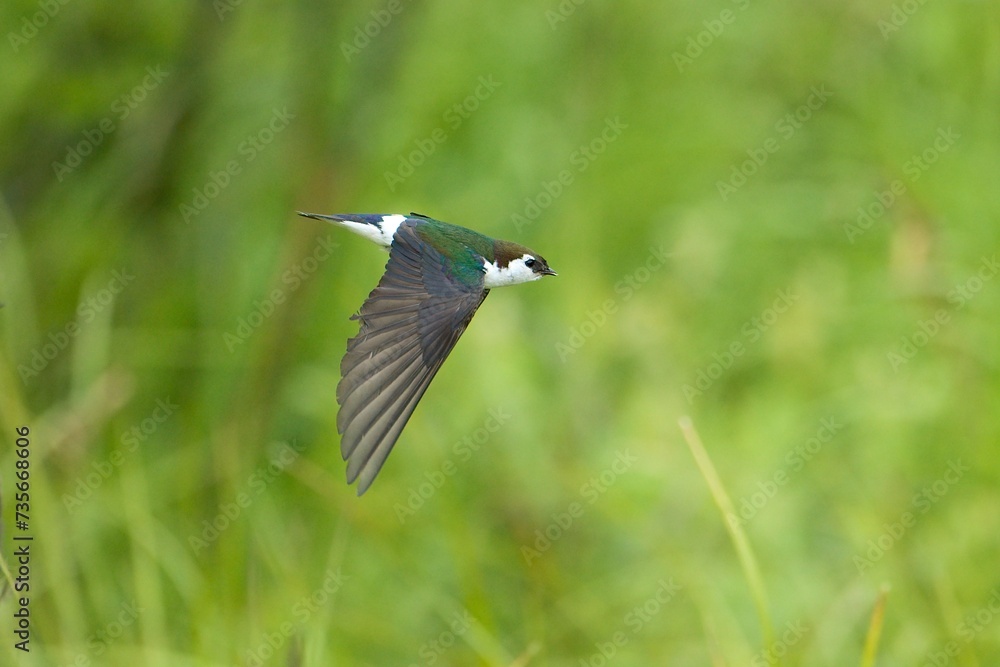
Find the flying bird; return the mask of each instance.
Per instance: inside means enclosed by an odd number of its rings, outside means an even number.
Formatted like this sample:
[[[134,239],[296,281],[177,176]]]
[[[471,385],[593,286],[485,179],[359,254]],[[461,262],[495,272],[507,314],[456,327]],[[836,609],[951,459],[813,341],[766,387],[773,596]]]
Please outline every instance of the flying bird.
[[[327,215],[298,212],[302,216],[328,222],[347,229],[389,250],[385,273],[353,319],[361,321],[358,334],[349,340],[341,366],[341,379],[337,388],[338,413],[337,427],[341,437],[341,453],[347,464],[347,483],[358,481],[357,494],[362,495],[371,485],[424,392],[492,288],[528,282],[556,274],[539,254],[517,243],[494,239],[469,229],[416,214],[349,214]]]

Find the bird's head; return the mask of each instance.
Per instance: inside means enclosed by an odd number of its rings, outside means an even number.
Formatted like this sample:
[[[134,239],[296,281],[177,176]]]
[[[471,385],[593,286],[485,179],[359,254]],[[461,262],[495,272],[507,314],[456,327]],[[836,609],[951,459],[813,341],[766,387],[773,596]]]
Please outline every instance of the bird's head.
[[[546,275],[556,276],[556,272],[550,268],[546,260],[540,255],[524,246],[509,242],[497,242],[494,249],[496,270],[487,272],[487,287],[493,287],[517,284],[537,280]]]

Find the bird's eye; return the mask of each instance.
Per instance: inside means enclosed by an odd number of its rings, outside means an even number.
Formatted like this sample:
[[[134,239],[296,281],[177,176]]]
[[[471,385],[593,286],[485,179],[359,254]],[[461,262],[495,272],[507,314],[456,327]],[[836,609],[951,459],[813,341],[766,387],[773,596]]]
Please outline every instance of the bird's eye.
[[[524,262],[526,267],[531,268],[535,265],[536,261],[534,258],[529,258]]]

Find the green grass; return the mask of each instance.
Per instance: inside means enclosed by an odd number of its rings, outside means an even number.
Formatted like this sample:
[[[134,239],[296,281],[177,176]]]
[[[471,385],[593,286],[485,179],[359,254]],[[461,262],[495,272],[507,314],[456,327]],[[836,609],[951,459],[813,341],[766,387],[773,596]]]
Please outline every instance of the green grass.
[[[737,519],[738,515],[694,426],[687,416],[680,418],[680,426],[691,452],[719,510],[728,531],[755,604],[760,622],[762,640],[765,648],[773,646],[775,642],[774,631],[769,609],[770,605],[767,596],[756,557],[745,533]]]
[[[773,654],[784,665],[994,665],[1000,655],[1000,619],[994,618],[998,537],[1000,351],[996,159],[1000,146],[1000,19],[989,3],[925,3],[883,37],[894,2],[583,3],[553,27],[548,4],[403,3],[384,28],[386,4],[148,3],[127,14],[111,3],[66,3],[23,43],[10,39],[43,8],[21,0],[5,4],[0,141],[0,474],[4,564],[14,578],[15,427],[31,427],[31,653],[13,649],[14,593],[0,597],[0,663],[23,665],[310,665],[757,665]],[[335,388],[353,314],[380,277],[386,256],[359,238],[296,216],[294,212],[419,212],[525,244],[544,255],[560,277],[491,294],[422,402],[372,489],[360,500],[345,483],[336,426]],[[676,426],[683,415],[697,425],[704,457]],[[368,45],[343,51],[374,20]]]

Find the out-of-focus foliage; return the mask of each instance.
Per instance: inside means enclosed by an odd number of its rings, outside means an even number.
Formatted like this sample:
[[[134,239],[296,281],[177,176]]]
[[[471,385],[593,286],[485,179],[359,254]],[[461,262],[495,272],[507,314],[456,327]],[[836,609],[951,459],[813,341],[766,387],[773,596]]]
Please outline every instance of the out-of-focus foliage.
[[[31,428],[31,653],[13,649],[17,593],[0,599],[4,665],[764,665],[856,665],[880,585],[890,584],[878,664],[994,664],[1000,654],[998,606],[1000,383],[997,155],[1000,151],[1000,16],[990,2],[507,2],[152,2],[129,6],[106,2],[4,2],[0,118],[0,472],[6,564],[13,569],[15,426]],[[335,419],[340,356],[357,325],[349,320],[380,276],[386,256],[356,236],[294,215],[294,211],[419,212],[530,246],[548,258],[560,277],[492,294],[425,397],[371,491],[359,499],[345,483]],[[769,645],[724,521],[740,522],[759,561],[774,633]],[[690,414],[736,510],[722,518],[676,424]]]

